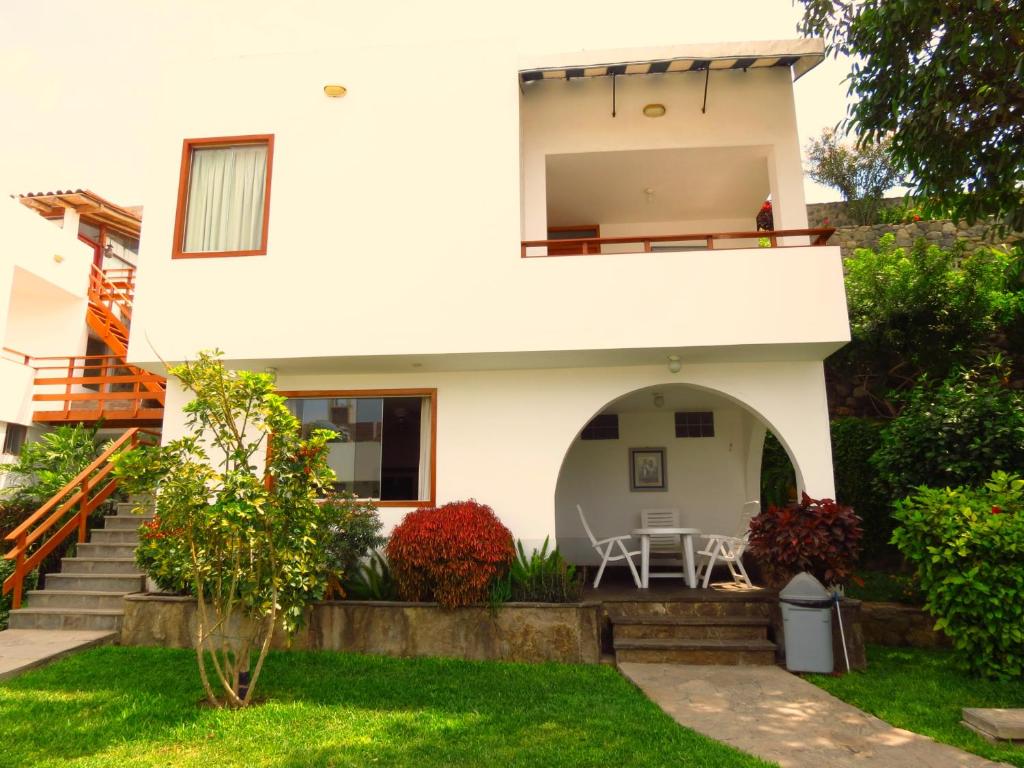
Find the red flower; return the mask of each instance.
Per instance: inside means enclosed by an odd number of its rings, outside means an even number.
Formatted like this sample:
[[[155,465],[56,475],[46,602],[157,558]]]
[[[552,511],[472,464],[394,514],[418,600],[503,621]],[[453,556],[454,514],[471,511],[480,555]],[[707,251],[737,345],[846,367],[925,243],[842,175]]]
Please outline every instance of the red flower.
[[[1001,508],[998,506],[993,506],[991,510],[991,514],[1001,514],[1002,512]]]
[[[916,214],[914,214],[913,217],[913,221],[920,221],[921,219],[920,215]]]

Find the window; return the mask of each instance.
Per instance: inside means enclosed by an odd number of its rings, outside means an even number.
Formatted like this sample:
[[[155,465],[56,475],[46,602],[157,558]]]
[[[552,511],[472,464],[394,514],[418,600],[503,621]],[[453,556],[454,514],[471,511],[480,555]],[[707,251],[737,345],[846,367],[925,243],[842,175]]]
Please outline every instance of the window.
[[[377,500],[384,506],[405,506],[434,503],[436,424],[436,395],[434,390],[389,390],[374,392],[282,392],[288,399],[288,406],[300,421],[304,437],[316,428],[335,431],[336,437],[328,443],[328,462],[337,475],[336,490],[352,492],[361,498]]]
[[[27,436],[27,427],[24,425],[8,423],[6,427],[2,451],[4,454],[19,455]]]
[[[619,427],[617,414],[602,414],[597,416],[586,425],[581,433],[581,440],[615,440],[619,439]]]
[[[675,412],[675,433],[677,438],[704,437],[714,437],[714,425],[713,412]]]
[[[261,255],[267,252],[273,142],[273,135],[184,140],[172,256],[176,258]]]

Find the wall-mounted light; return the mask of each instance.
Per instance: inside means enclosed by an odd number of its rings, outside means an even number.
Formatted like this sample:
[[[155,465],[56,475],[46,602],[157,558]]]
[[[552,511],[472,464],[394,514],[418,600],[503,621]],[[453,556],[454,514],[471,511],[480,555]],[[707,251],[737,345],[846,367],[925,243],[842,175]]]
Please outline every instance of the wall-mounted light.
[[[63,256],[59,254],[54,254],[53,259],[56,263],[60,264],[64,261],[64,257]]]
[[[655,118],[664,116],[667,110],[664,104],[656,103],[648,104],[643,107],[643,115],[650,118]]]
[[[656,408],[660,408],[664,406],[665,399],[663,394],[659,392],[655,392],[653,395],[653,403]]]
[[[668,368],[671,373],[676,373],[680,372],[681,368],[681,360],[679,356],[674,354],[668,356]]]
[[[338,84],[328,84],[323,87],[324,92],[328,97],[337,98],[345,96],[347,92],[347,88],[345,86]]]

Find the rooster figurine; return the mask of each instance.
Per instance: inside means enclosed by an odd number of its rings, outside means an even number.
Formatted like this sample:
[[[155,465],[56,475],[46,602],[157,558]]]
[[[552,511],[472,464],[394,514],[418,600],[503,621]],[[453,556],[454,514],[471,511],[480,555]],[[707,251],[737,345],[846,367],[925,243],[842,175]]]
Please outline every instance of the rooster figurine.
[[[774,229],[773,214],[772,205],[771,201],[765,201],[756,217],[756,226],[758,231],[769,231]]]

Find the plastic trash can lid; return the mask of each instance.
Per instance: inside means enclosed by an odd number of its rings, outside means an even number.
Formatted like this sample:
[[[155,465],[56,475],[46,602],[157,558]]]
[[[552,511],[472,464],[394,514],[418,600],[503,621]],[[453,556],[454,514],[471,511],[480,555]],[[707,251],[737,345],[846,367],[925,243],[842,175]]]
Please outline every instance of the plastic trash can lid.
[[[779,593],[780,599],[787,601],[818,601],[831,599],[831,594],[814,576],[807,572],[803,572],[796,575]]]

